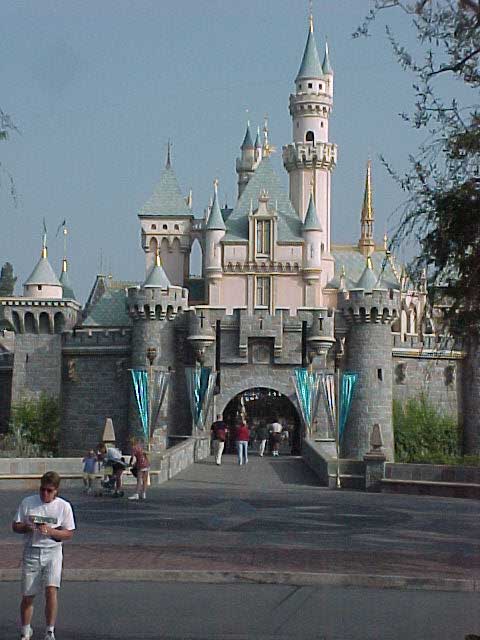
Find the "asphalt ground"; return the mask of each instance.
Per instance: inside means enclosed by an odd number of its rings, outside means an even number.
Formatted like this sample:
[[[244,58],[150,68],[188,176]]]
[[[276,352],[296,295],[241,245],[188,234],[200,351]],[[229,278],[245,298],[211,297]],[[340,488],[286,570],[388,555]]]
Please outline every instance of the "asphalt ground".
[[[319,486],[316,478],[298,457],[260,458],[252,454],[248,465],[239,467],[234,456],[226,456],[219,468],[211,458],[190,468],[166,484],[150,489],[145,503],[107,497],[95,498],[83,495],[79,489],[67,489],[61,494],[74,505],[78,529],[72,541],[64,545],[65,580],[204,582],[244,582],[292,585],[340,585],[458,591],[480,591],[480,505],[477,501],[423,496],[369,494],[344,490],[332,490]],[[4,581],[17,581],[22,539],[11,532],[10,521],[25,492],[0,489],[0,578]]]

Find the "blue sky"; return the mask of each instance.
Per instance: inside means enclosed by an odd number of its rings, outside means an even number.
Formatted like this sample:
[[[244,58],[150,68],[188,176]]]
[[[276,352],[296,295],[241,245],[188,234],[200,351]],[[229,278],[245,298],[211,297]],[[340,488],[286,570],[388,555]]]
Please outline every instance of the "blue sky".
[[[56,271],[60,270],[63,247],[62,237],[54,238],[58,223],[67,219],[70,274],[78,297],[84,301],[103,260],[103,270],[111,271],[115,279],[144,279],[144,263],[137,212],[151,194],[164,165],[167,139],[173,140],[172,162],[184,193],[192,188],[195,215],[201,215],[213,190],[212,181],[218,176],[221,197],[233,205],[236,189],[235,161],[245,130],[247,108],[254,128],[268,112],[271,142],[279,149],[274,158],[287,190],[289,181],[281,165],[281,147],[292,140],[288,100],[304,49],[308,25],[308,1],[298,0],[265,0],[240,3],[229,0],[160,0],[0,1],[1,28],[0,47],[0,107],[14,118],[21,132],[0,145],[0,161],[14,177],[19,195],[18,207],[10,201],[4,177],[0,191],[0,262],[11,261],[18,276],[17,293],[40,255],[43,217],[49,229],[49,258]],[[388,218],[404,198],[376,158],[382,152],[400,169],[419,140],[397,116],[412,104],[411,77],[399,70],[380,24],[375,26],[372,38],[353,40],[350,36],[370,7],[369,0],[314,0],[316,42],[321,50],[327,35],[335,74],[335,96],[330,135],[339,148],[339,161],[333,180],[332,203],[333,240],[339,244],[357,241],[367,155],[373,158],[374,198],[377,241],[393,224]],[[413,39],[406,22],[398,16],[395,23],[399,36],[408,43]]]

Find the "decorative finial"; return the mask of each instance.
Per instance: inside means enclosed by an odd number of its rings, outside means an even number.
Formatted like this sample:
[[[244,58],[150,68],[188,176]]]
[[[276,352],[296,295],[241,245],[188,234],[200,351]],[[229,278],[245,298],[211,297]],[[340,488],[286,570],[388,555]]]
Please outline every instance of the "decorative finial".
[[[215,178],[213,182],[215,194],[217,194],[219,181],[218,182],[218,178]]]
[[[314,28],[313,25],[313,4],[312,0],[309,0],[309,28],[311,33],[313,33]]]
[[[157,267],[161,267],[161,262],[160,251],[158,248],[157,250],[155,262],[155,266]]]
[[[367,256],[366,263],[366,265],[369,270],[373,270],[373,266],[372,261],[370,256]]]
[[[65,273],[67,272],[68,268],[67,259],[65,258],[63,258],[62,263],[62,272]]]
[[[245,109],[247,120],[247,128],[251,127],[250,126],[249,111],[249,109],[248,108]]]
[[[263,135],[264,133],[263,152],[264,157],[268,157],[275,151],[275,147],[271,146],[269,142],[268,136],[269,132],[268,127],[268,114],[266,114],[264,120]]]
[[[168,139],[167,146],[167,151],[166,168],[169,169],[171,168],[171,144],[170,139]]]
[[[384,240],[384,249],[387,253],[388,251],[388,236],[386,232],[385,232],[383,240]]]
[[[45,218],[43,218],[43,227],[42,244],[42,248],[41,257],[45,259],[47,258],[47,229],[46,225]]]

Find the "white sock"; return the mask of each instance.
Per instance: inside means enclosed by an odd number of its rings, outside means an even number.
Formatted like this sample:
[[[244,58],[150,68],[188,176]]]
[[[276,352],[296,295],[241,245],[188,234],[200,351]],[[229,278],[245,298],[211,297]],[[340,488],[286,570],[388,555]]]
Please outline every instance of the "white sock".
[[[54,626],[51,625],[46,627],[46,633],[52,633],[53,635],[54,631]]]
[[[21,630],[21,635],[26,637],[27,636],[30,634],[31,630],[31,625],[29,624],[27,625],[22,625]]]

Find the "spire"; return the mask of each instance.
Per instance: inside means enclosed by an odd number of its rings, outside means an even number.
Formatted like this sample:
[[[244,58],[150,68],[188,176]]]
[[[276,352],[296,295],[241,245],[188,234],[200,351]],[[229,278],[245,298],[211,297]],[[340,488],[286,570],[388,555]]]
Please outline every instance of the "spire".
[[[214,184],[214,198],[210,213],[206,227],[206,230],[226,230],[225,224],[221,213],[218,201],[218,181],[219,180],[215,179]]]
[[[318,219],[317,213],[313,197],[313,193],[311,193],[308,207],[303,226],[303,231],[322,231],[322,228]]]
[[[366,261],[366,265],[362,274],[355,288],[359,289],[363,289],[366,291],[371,291],[376,287],[378,279],[373,270],[373,266],[372,261],[370,256],[367,256]]]
[[[367,163],[367,169],[365,183],[365,187],[363,203],[361,215],[361,237],[359,241],[359,250],[366,256],[370,256],[375,249],[375,244],[373,238],[373,232],[374,216],[372,192],[371,169],[371,160],[369,159]]]
[[[263,157],[268,157],[276,150],[274,146],[271,146],[269,142],[268,115],[265,115],[264,121],[263,134]]]
[[[159,251],[157,251],[155,263],[143,285],[144,288],[153,288],[168,289],[171,285],[171,284],[164,270],[162,265]]]
[[[253,148],[254,145],[253,145],[250,128],[250,123],[251,122],[247,121],[247,126],[245,136],[242,144],[241,147],[242,150],[246,148]]]
[[[303,78],[317,78],[322,77],[323,73],[313,31],[313,17],[310,13],[309,24],[309,30],[306,44],[299,71],[296,78],[296,82]]]
[[[257,132],[255,142],[255,148],[257,149],[262,147],[261,135],[260,131],[260,127],[257,127]]]
[[[333,75],[333,70],[330,62],[329,51],[328,42],[326,42],[325,45],[325,50],[324,59],[322,65],[323,75],[329,75],[327,74]]]
[[[171,167],[171,145],[170,140],[168,140],[167,145],[167,151],[166,166],[165,164],[166,169],[170,169]]]
[[[41,257],[30,275],[24,284],[24,287],[43,285],[46,285],[56,287],[61,287],[60,281],[57,278],[51,266],[47,256],[46,237],[46,232],[44,232],[42,242],[42,248]]]

